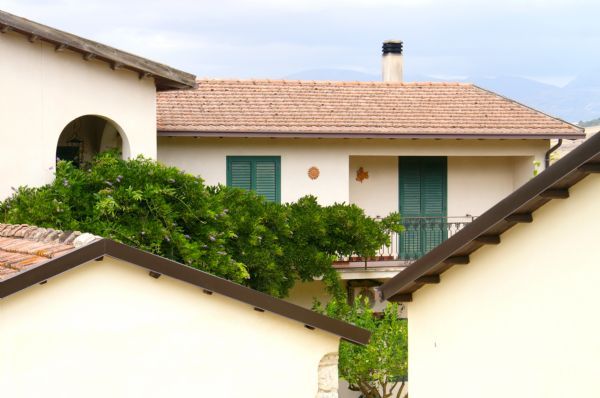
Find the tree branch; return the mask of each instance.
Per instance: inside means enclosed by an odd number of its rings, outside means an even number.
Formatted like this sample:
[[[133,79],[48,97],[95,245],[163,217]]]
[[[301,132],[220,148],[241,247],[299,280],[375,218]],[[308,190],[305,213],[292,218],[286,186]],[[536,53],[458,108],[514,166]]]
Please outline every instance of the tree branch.
[[[404,389],[405,385],[405,380],[403,379],[397,394],[396,397],[397,398],[401,398],[401,395]]]

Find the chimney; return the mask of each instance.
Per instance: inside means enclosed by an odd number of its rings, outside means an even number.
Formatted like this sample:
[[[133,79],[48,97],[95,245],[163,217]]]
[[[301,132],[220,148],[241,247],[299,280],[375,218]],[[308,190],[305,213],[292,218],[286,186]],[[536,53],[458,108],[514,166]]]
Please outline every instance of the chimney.
[[[401,40],[388,40],[383,42],[382,51],[382,76],[384,82],[403,82],[403,58],[402,54],[403,44]]]

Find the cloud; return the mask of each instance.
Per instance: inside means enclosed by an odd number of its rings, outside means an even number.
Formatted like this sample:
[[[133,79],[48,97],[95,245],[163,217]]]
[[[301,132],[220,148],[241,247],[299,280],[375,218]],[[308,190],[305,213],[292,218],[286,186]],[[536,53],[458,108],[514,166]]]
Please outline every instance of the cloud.
[[[383,39],[398,38],[405,40],[405,71],[434,76],[498,75],[533,76],[576,76],[583,67],[600,67],[600,58],[595,49],[600,47],[600,33],[596,27],[600,6],[589,0],[496,0],[483,2],[479,0],[202,0],[131,0],[127,1],[107,0],[0,0],[1,9],[201,75],[253,77],[278,77],[306,69],[339,68],[378,74],[380,66],[380,46]]]

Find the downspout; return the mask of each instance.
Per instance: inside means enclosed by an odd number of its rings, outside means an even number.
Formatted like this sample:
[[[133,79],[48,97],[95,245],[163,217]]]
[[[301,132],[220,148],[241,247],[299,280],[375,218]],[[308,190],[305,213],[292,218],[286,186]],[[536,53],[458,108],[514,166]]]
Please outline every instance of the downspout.
[[[550,165],[550,158],[551,154],[557,150],[562,144],[562,139],[558,139],[558,140],[557,144],[550,148],[545,154],[545,169],[549,167]]]

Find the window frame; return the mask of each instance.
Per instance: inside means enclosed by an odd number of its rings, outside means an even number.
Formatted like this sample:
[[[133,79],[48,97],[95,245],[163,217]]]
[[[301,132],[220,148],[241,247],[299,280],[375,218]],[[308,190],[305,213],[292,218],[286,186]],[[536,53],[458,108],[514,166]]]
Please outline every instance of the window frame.
[[[264,155],[258,156],[250,156],[228,155],[226,158],[226,185],[231,188],[232,178],[233,180],[232,171],[232,163],[236,161],[249,161],[251,164],[251,178],[250,185],[252,191],[256,192],[256,169],[256,163],[263,161],[273,161],[275,165],[275,203],[281,203],[281,156],[268,156]]]

